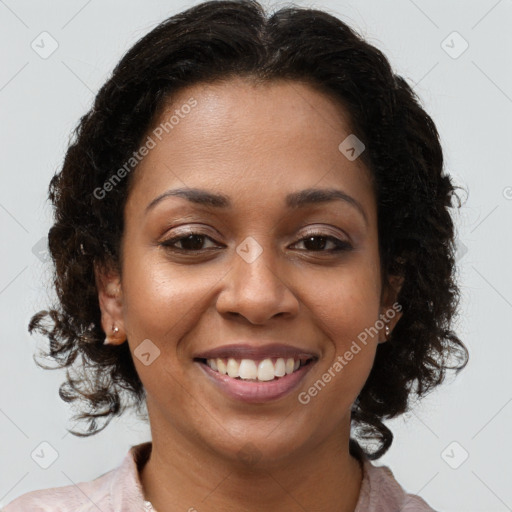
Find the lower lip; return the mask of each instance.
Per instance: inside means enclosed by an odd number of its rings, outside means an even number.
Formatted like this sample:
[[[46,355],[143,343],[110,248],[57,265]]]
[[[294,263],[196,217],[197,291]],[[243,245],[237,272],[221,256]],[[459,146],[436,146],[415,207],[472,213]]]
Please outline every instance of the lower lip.
[[[238,400],[249,403],[263,403],[278,399],[290,393],[293,389],[297,387],[314,364],[314,361],[300,367],[297,371],[271,381],[258,382],[254,381],[246,381],[239,379],[232,378],[211,369],[207,364],[196,361],[204,373],[224,392],[229,396]]]

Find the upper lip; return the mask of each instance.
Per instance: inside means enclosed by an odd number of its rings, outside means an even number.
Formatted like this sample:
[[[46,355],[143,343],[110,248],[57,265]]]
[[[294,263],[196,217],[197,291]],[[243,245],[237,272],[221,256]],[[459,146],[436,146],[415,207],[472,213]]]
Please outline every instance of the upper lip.
[[[275,344],[258,345],[258,346],[247,344],[235,344],[225,345],[206,351],[196,354],[193,358],[200,359],[232,358],[237,359],[252,359],[256,360],[270,358],[291,358],[318,359],[318,354],[314,351],[294,346],[274,343]]]

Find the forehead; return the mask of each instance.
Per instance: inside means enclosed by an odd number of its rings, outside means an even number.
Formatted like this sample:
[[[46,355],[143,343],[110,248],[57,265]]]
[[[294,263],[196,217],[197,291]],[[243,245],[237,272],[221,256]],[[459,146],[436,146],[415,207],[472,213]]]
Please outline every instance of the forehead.
[[[283,81],[255,84],[245,79],[239,78],[211,84],[198,84],[181,90],[172,97],[147,135],[156,143],[139,165],[135,173],[133,194],[146,203],[166,190],[178,186],[205,188],[233,196],[245,203],[266,198],[270,201],[281,201],[285,207],[282,197],[291,191],[315,187],[337,187],[367,203],[366,208],[372,209],[373,191],[369,172],[360,159],[351,161],[340,151],[339,146],[351,133],[350,117],[341,104],[304,83],[293,81]]]

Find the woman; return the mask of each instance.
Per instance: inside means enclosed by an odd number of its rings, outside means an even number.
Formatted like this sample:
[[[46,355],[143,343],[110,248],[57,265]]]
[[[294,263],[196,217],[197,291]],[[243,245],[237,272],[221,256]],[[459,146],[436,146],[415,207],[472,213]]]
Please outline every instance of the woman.
[[[456,189],[443,170],[443,156],[436,128],[407,83],[392,72],[386,57],[339,20],[319,10],[287,8],[268,16],[256,1],[204,2],[163,22],[127,52],[97,96],[93,107],[81,120],[60,172],[51,180],[50,196],[55,208],[55,222],[49,233],[49,248],[56,267],[55,284],[60,303],[57,308],[35,314],[28,329],[45,333],[50,341],[49,357],[76,373],[61,388],[62,399],[85,406],[80,418],[90,424],[85,436],[99,432],[130,405],[147,408],[153,440],[131,448],[121,465],[89,483],[30,492],[13,501],[5,510],[101,511],[334,511],[345,512],[434,510],[420,497],[405,492],[388,468],[371,464],[389,449],[394,435],[381,421],[407,412],[413,392],[420,398],[442,382],[447,368],[461,370],[467,362],[467,350],[450,327],[460,293],[454,281],[454,229],[449,210]],[[457,355],[459,366],[447,365]]]

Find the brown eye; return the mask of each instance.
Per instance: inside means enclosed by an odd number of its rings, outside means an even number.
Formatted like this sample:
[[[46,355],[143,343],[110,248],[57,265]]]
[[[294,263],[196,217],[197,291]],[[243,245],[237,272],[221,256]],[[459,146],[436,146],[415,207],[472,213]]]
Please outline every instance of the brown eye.
[[[206,239],[213,241],[211,238],[204,234],[198,233],[188,233],[187,235],[174,237],[165,241],[161,243],[161,245],[172,250],[184,252],[191,252],[204,250],[203,244]],[[181,247],[178,247],[177,244],[181,244]]]
[[[308,235],[295,243],[303,243],[306,251],[321,252],[335,252],[344,251],[352,249],[352,246],[348,243],[330,235],[326,235],[321,233],[308,233]],[[325,250],[325,247],[330,244],[335,247],[329,250]]]

